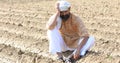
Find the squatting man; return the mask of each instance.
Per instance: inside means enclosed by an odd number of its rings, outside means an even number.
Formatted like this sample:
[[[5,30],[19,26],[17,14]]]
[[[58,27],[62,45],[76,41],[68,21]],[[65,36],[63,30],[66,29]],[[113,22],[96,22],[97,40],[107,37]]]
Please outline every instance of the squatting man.
[[[57,1],[57,3],[55,5],[56,13],[52,16],[50,17],[48,22],[46,26],[47,28],[47,33],[49,40],[49,52],[53,54],[57,54],[57,55],[60,60],[64,60],[63,57],[62,52],[64,52],[68,50],[73,51],[73,53],[71,57],[75,60],[79,58],[84,56],[89,49],[93,46],[95,39],[94,41],[94,37],[89,35],[87,30],[83,22],[80,18],[80,17],[77,16],[70,12],[71,6],[71,5],[68,1],[62,0],[61,1]]]

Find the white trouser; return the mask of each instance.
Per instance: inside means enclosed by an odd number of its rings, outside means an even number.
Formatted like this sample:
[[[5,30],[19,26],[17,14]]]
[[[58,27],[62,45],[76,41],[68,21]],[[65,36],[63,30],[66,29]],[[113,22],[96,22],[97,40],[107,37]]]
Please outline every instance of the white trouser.
[[[63,52],[69,50],[77,50],[75,49],[74,49],[67,47],[60,33],[59,34],[59,30],[56,28],[52,29],[54,30],[48,30],[47,33],[50,43],[49,41],[49,52],[53,54],[56,54],[56,52]],[[89,47],[92,47],[94,43],[95,39],[94,41],[94,37],[90,36],[87,42],[82,48],[80,51],[80,55],[84,55],[87,50],[91,48]],[[83,38],[79,40],[79,45],[80,43],[83,39]]]

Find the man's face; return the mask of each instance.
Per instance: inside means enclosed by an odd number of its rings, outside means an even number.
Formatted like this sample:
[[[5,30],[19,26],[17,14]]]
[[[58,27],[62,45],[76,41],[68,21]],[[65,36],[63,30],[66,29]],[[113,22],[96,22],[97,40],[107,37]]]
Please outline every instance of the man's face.
[[[67,21],[70,16],[70,10],[66,10],[68,11],[60,11],[60,16],[63,21]]]

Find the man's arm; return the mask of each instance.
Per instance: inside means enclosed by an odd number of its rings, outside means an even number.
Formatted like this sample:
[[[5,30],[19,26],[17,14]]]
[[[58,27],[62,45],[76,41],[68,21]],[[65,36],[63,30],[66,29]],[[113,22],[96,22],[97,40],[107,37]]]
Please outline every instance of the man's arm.
[[[47,24],[47,29],[51,30],[54,29],[54,28],[57,24],[57,17],[59,16],[59,12],[56,13],[54,18],[50,18],[49,22]]]
[[[90,36],[84,36],[84,38],[80,44],[79,44],[77,48],[80,52],[81,49],[86,43],[89,37]]]
[[[81,35],[79,36],[83,38],[82,42],[79,44],[78,45],[77,50],[74,56],[75,60],[76,59],[79,57],[80,53],[80,51],[82,48],[86,43],[89,37],[89,35],[86,28],[85,29],[84,23],[80,20],[82,19],[78,19],[78,23],[77,23],[79,31],[78,34]]]
[[[57,25],[57,19],[60,15],[59,4],[58,2],[56,5],[56,7],[57,11],[54,17],[55,18],[51,18],[48,23],[47,25],[47,29],[51,30],[55,28],[54,27]]]
[[[78,46],[76,51],[74,55],[74,59],[77,59],[79,57],[80,53],[80,51],[82,48],[86,43],[89,37],[90,36],[84,36],[84,38],[80,44]]]

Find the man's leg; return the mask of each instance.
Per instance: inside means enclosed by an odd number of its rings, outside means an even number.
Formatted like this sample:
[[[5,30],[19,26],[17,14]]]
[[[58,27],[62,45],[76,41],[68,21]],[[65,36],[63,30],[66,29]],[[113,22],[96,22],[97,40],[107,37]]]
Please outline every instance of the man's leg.
[[[87,52],[93,45],[95,41],[94,37],[93,36],[89,36],[89,37],[86,43],[82,48],[80,51],[80,56],[84,56],[86,54],[86,50]]]
[[[57,57],[62,57],[62,51],[64,51],[66,47],[63,39],[61,35],[57,29],[56,28],[52,30],[48,30],[48,32],[47,32],[49,40],[50,40],[49,45],[49,52],[53,54],[57,54],[59,56]]]

